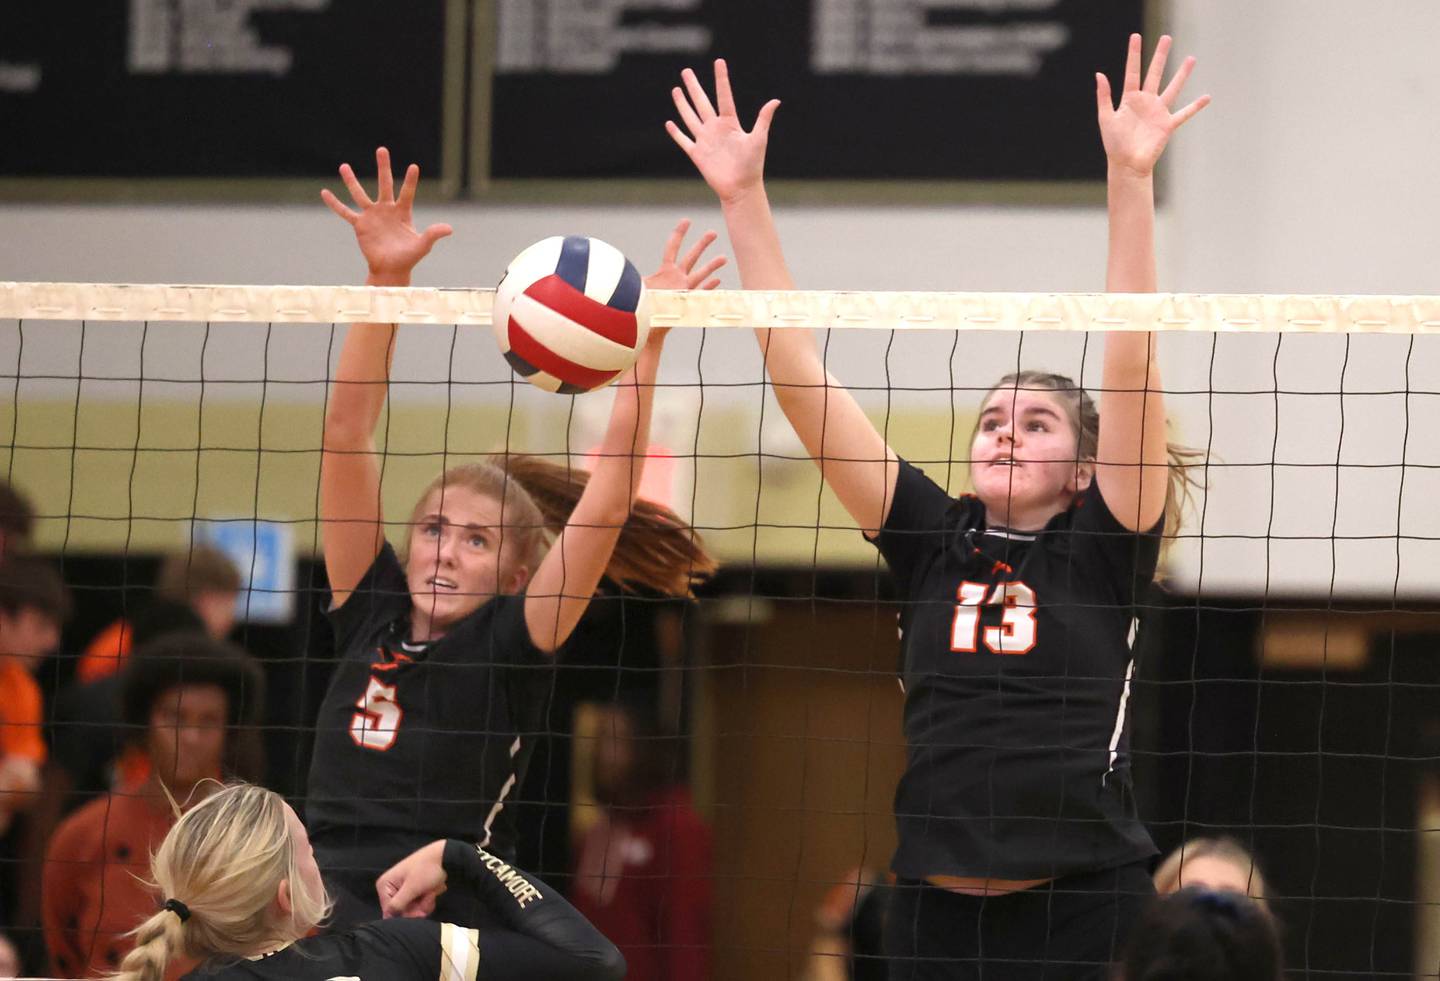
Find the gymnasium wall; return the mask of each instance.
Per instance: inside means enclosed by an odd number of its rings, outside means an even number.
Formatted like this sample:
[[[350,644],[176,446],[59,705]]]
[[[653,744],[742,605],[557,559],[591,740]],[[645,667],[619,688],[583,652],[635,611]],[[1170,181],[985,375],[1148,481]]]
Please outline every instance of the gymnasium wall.
[[[1213,93],[1216,104],[1183,133],[1168,158],[1160,227],[1162,287],[1182,291],[1435,293],[1440,207],[1430,177],[1440,153],[1440,80],[1429,69],[1440,9],[1424,0],[1397,0],[1364,8],[1289,0],[1244,5],[1181,0],[1163,14],[1181,49],[1202,59],[1192,91]],[[1436,408],[1440,385],[1440,352],[1429,338],[1249,338],[1165,337],[1163,357],[1171,407],[1177,439],[1211,450],[1215,462],[1203,508],[1204,554],[1190,541],[1176,550],[1175,581],[1217,590],[1330,591],[1432,595],[1440,589],[1440,519],[1426,504],[1440,488],[1440,443],[1428,430]],[[169,544],[182,536],[174,522],[123,520],[151,512],[247,514],[303,520],[313,517],[314,459],[329,328],[152,328],[144,342],[144,426],[137,428],[139,387],[125,379],[140,376],[140,328],[96,326],[87,331],[77,416],[78,327],[33,323],[23,331],[0,324],[0,365],[21,365],[19,397],[0,408],[0,433],[15,427],[17,445],[60,447],[16,451],[14,476],[73,517],[46,522],[44,541],[79,548]],[[0,205],[0,278],[196,282],[355,283],[363,271],[344,227],[317,202],[309,205]],[[799,451],[771,402],[759,421],[759,360],[748,336],[681,333],[668,350],[658,441],[678,453],[725,454],[678,478],[672,492],[701,525],[752,528],[714,533],[726,558],[780,562],[874,561],[851,532],[813,528],[846,523],[805,463],[756,457]],[[1105,213],[1096,207],[782,206],[778,216],[797,281],[808,288],[1094,290],[1103,284]],[[842,336],[832,339],[828,357],[908,457],[961,457],[978,389],[1017,362],[1066,370],[1097,386],[1099,345],[1084,336]],[[396,444],[424,453],[485,451],[506,441],[526,449],[589,448],[608,397],[567,402],[512,389],[483,331],[409,330],[398,365]],[[421,269],[418,285],[489,285],[519,248],[548,233],[581,231],[609,239],[649,266],[668,227],[681,213],[718,226],[718,211],[701,193],[688,206],[562,206],[425,202],[421,221],[450,220],[457,232]],[[398,515],[440,456],[392,458],[386,495]],[[198,379],[204,357],[204,442],[232,448],[197,461],[198,389],[156,379]],[[83,434],[99,449],[76,453],[73,486],[67,456]],[[756,522],[800,528],[756,533]],[[692,383],[705,380],[703,413]]]

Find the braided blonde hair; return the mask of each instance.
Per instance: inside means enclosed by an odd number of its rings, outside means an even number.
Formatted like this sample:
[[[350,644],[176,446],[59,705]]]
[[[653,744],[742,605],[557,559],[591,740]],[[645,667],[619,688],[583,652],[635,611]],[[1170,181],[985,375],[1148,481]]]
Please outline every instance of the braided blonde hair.
[[[306,883],[298,868],[296,846],[287,819],[288,807],[279,795],[255,785],[239,783],[221,788],[178,819],[151,860],[152,884],[162,896],[184,904],[188,917],[163,907],[132,931],[135,944],[110,981],[163,981],[169,961],[178,955],[202,958],[214,955],[246,956],[291,943],[307,934],[329,914],[330,902],[322,886],[317,895]],[[288,879],[292,910],[289,915],[279,914],[275,902],[281,881]]]

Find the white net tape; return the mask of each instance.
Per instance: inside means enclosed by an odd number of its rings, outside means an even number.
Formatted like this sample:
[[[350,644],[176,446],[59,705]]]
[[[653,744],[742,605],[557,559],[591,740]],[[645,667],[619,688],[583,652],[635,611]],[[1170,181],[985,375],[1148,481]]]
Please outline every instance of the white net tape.
[[[708,292],[653,291],[648,294],[651,321],[654,326],[695,328],[772,327],[1030,331],[1139,330],[1210,332],[1397,333],[1440,333],[1440,296],[1005,293],[715,290]],[[251,322],[321,323],[384,322],[489,325],[493,289],[375,288],[362,287],[43,283],[0,282],[0,318],[28,320]]]

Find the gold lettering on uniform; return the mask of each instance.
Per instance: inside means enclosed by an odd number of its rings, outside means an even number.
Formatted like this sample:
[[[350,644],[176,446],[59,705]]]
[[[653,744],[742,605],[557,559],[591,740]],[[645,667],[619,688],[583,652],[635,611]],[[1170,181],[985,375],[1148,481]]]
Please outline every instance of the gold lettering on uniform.
[[[543,896],[521,873],[493,855],[477,847],[477,851],[484,865],[511,894],[523,910],[533,900],[544,898]]]

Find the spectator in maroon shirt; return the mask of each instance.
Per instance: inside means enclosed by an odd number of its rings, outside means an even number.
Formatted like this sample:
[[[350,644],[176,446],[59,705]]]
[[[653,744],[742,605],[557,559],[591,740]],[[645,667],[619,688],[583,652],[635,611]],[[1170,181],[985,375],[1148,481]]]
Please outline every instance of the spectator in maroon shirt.
[[[694,808],[689,789],[679,781],[678,739],[661,732],[650,709],[632,704],[609,704],[599,708],[594,747],[594,789],[600,815],[581,837],[572,899],[575,906],[621,950],[629,966],[629,981],[668,981],[674,979],[705,981],[711,976],[712,831]]]

